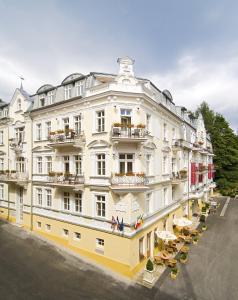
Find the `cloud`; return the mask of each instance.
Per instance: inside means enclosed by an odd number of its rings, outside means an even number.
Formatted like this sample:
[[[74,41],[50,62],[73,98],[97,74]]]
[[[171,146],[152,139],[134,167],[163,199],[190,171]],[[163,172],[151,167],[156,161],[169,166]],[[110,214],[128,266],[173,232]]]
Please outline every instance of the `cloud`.
[[[189,109],[194,110],[202,101],[206,101],[215,111],[224,114],[228,119],[233,127],[234,128],[238,128],[238,119],[234,111],[238,113],[238,91],[237,87],[238,77],[238,56],[230,56],[223,60],[206,61],[201,55],[188,54],[179,58],[175,67],[164,73],[148,74],[147,77],[151,79],[160,89],[169,89],[172,94],[176,105],[180,105],[185,106]]]

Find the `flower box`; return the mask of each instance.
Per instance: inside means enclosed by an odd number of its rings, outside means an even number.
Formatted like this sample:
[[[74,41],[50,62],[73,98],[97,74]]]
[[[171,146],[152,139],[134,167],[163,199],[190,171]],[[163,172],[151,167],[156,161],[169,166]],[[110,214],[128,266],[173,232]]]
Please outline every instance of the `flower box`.
[[[113,127],[123,127],[123,124],[119,123],[115,123],[114,122]]]
[[[144,129],[146,126],[143,124],[138,124],[136,127],[139,129]]]
[[[145,173],[141,172],[143,173],[137,173],[136,176],[141,177],[145,177]]]
[[[56,133],[59,134],[63,134],[64,132],[64,130],[57,130]]]

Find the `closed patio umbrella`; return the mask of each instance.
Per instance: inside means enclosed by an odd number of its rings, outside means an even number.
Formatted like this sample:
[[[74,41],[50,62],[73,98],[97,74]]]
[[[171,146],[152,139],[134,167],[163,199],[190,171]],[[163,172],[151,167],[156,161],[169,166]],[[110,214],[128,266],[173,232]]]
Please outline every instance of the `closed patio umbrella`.
[[[169,231],[157,231],[156,233],[158,238],[159,238],[165,241],[171,241],[176,239],[177,238],[174,234]]]
[[[190,226],[192,225],[192,221],[184,217],[176,219],[173,220],[174,225],[181,227],[185,227]]]

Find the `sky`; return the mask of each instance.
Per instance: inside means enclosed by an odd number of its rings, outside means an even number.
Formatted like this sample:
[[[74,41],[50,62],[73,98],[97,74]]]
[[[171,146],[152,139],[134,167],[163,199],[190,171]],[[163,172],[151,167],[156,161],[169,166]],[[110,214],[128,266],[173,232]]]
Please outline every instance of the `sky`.
[[[161,90],[168,89],[172,94],[175,104],[185,106],[191,110],[195,110],[202,101],[206,101],[215,111],[224,115],[236,132],[238,128],[238,21],[237,15],[238,7],[238,0],[146,0],[86,0],[43,0],[39,1],[25,0],[0,0],[0,98],[9,103],[16,87],[20,86],[19,76],[24,76],[24,89],[32,95],[43,84],[49,84],[58,85],[68,75],[75,72],[86,74],[92,71],[111,73],[118,73],[117,58],[127,55],[136,60],[134,68],[136,76],[150,79]]]

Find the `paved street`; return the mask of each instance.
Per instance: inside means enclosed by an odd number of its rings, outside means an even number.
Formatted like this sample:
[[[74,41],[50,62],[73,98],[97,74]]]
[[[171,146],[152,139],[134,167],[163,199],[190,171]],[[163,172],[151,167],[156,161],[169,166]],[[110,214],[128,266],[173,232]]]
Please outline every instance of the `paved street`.
[[[224,217],[219,216],[225,202],[224,198],[217,213],[208,218],[208,230],[200,239],[198,245],[191,247],[188,264],[180,266],[180,273],[176,281],[171,280],[165,273],[152,290],[147,289],[141,286],[120,281],[100,270],[42,241],[12,225],[0,221],[0,299],[22,299],[26,300],[31,299],[101,299],[105,300],[120,299],[137,299],[196,300],[222,300],[226,299],[233,300],[238,300],[238,237],[237,233],[238,223],[238,200],[231,199]]]

